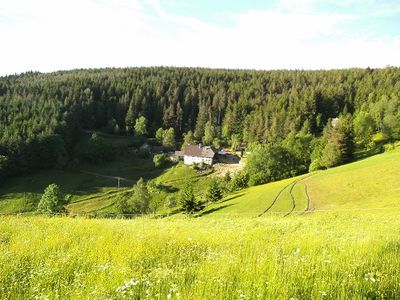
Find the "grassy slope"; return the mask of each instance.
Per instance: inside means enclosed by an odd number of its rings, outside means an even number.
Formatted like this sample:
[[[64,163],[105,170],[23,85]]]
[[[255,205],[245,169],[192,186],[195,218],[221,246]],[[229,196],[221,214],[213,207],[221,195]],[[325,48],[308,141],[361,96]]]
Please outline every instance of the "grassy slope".
[[[400,294],[400,247],[400,211],[359,211],[355,212],[324,212],[288,218],[282,218],[271,215],[264,218],[250,219],[175,218],[155,219],[139,218],[132,220],[30,217],[0,216],[0,298],[9,299],[105,299],[291,299],[393,299]]]
[[[294,212],[303,212],[307,206],[307,199],[305,191],[306,185],[310,200],[310,210],[319,210],[360,209],[400,208],[398,179],[400,178],[400,149],[375,156],[349,164],[327,170],[321,171],[260,186],[252,187],[225,198],[219,203],[210,206],[204,214],[211,216],[234,214],[256,216],[264,212],[272,203],[281,189],[283,191],[266,214],[276,213],[284,215],[292,210],[292,200],[290,194],[290,190],[294,183],[292,192],[296,204]]]
[[[375,156],[350,164],[331,169],[246,189],[230,195],[218,203],[210,205],[200,214],[204,216],[222,216],[226,214],[255,217],[261,214],[275,214],[282,215],[302,212],[307,208],[308,202],[305,191],[307,190],[310,197],[309,209],[314,210],[377,208],[393,207],[398,206],[397,195],[400,189],[397,185],[397,179],[400,174],[400,151],[398,150]],[[79,170],[102,174],[109,176],[122,176],[131,181],[121,181],[121,190],[116,190],[117,180],[110,178],[105,178],[76,171],[64,171],[50,170],[9,180],[6,185],[0,188],[0,213],[22,212],[35,210],[38,201],[45,187],[50,183],[54,182],[60,185],[65,193],[71,195],[71,202],[68,206],[68,210],[73,213],[84,212],[115,212],[115,203],[120,197],[129,192],[132,185],[138,178],[143,177],[147,180],[152,180],[158,187],[153,192],[154,201],[161,203],[159,213],[166,211],[163,204],[170,197],[177,198],[177,193],[188,179],[194,183],[194,189],[199,198],[204,198],[209,172],[198,172],[186,166],[182,165],[164,169],[155,169],[151,159],[138,159],[132,154],[109,163],[78,166]],[[129,137],[118,137],[102,134],[110,143],[117,144],[131,145],[134,141]]]
[[[43,171],[9,180],[6,185],[0,187],[0,213],[6,213],[25,212],[35,210],[38,201],[45,187],[52,182],[59,184],[65,194],[71,195],[71,203],[66,207],[71,213],[87,212],[115,212],[115,203],[120,197],[129,192],[134,182],[141,177],[147,180],[153,180],[160,188],[155,190],[153,194],[155,201],[165,202],[166,198],[171,195],[176,198],[176,194],[188,179],[193,182],[195,191],[200,197],[204,192],[203,186],[207,186],[209,171],[198,172],[184,165],[179,165],[163,169],[155,168],[151,159],[142,159],[130,157],[124,157],[112,162],[95,165],[85,165],[79,166],[79,170],[111,176],[118,176],[126,178],[131,181],[121,181],[121,188],[117,190],[117,180],[71,170],[72,171],[51,170]],[[160,207],[161,213],[164,207]]]

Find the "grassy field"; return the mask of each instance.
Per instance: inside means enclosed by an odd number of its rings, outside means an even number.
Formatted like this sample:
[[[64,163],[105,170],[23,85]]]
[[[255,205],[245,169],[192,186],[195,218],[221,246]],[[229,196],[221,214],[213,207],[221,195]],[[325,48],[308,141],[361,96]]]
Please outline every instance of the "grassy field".
[[[400,292],[400,210],[385,212],[323,212],[286,218],[271,216],[259,218],[194,218],[114,220],[101,219],[28,217],[8,216],[0,217],[0,298],[5,299],[351,299],[394,299]]]
[[[103,204],[103,200],[109,199],[110,193],[117,192],[117,180],[112,178],[97,176],[94,173],[112,177],[117,176],[123,177],[130,180],[121,182],[122,191],[129,189],[138,178],[142,177],[149,179],[156,177],[163,172],[163,170],[154,168],[153,163],[150,159],[133,158],[128,156],[112,162],[95,165],[83,165],[75,170],[50,170],[38,172],[34,174],[12,178],[5,184],[0,187],[0,212],[5,213],[23,212],[34,210],[41,195],[45,187],[51,183],[59,184],[65,194],[71,195],[71,200],[70,209],[75,212],[79,208],[85,211],[97,210],[107,207],[107,200]]]
[[[129,192],[136,181],[141,177],[148,181],[152,181],[157,188],[151,193],[155,201],[164,202],[168,196],[177,198],[177,193],[187,180],[191,181],[198,196],[202,197],[211,171],[197,171],[187,166],[180,164],[163,168],[155,168],[151,158],[143,159],[132,156],[123,157],[111,162],[94,165],[89,164],[80,166],[75,170],[53,170],[41,171],[34,174],[12,178],[0,187],[0,213],[17,213],[34,211],[45,187],[52,183],[58,184],[66,195],[70,195],[70,202],[67,206],[67,210],[71,213],[116,213],[115,204],[122,195]],[[117,188],[117,176],[124,178],[120,182],[120,189]],[[159,210],[162,212],[163,206]]]
[[[130,220],[118,219],[92,219],[81,217],[0,216],[0,299],[280,299],[394,299],[400,294],[400,206],[398,178],[400,174],[400,149],[391,151],[342,166],[239,191],[210,206],[192,218],[179,214],[166,218],[143,217]],[[49,181],[58,183],[73,197],[68,209],[72,212],[112,212],[116,198],[129,191],[132,183],[127,181],[119,191],[115,188],[116,180],[94,175],[100,173],[110,176],[124,176],[133,182],[142,176],[151,181],[152,196],[161,201],[175,195],[187,180],[193,181],[198,198],[203,196],[210,171],[199,172],[181,164],[163,169],[153,168],[151,160],[130,159],[94,166],[83,166],[86,173],[75,171],[50,171],[11,180],[7,186],[0,189],[0,212],[34,210],[34,204]]]
[[[220,202],[209,206],[203,215],[214,217],[219,215],[234,214],[254,216],[273,214],[279,215],[298,214],[306,211],[327,210],[361,210],[365,209],[372,210],[400,208],[400,186],[398,182],[400,175],[400,147],[388,152],[370,157],[353,163],[288,179],[259,186],[249,188],[228,196]]]

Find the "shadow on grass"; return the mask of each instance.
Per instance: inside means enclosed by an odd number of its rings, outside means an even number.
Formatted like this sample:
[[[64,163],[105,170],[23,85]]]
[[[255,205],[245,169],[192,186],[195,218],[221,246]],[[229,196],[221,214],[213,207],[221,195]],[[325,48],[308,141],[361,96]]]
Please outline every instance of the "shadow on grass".
[[[355,151],[353,161],[355,161],[362,160],[367,158],[384,152],[384,149],[383,144],[379,144],[370,149],[356,152]]]
[[[205,211],[198,214],[197,217],[205,216],[206,215],[216,212],[230,206],[236,205],[234,204],[226,204],[228,205],[224,205],[210,209]]]
[[[107,162],[99,164],[84,164],[78,168],[74,169],[55,170],[43,170],[29,174],[25,174],[10,178],[6,182],[2,182],[0,188],[0,196],[4,196],[12,193],[36,193],[41,195],[46,187],[51,183],[55,183],[59,185],[63,193],[82,198],[96,194],[95,198],[105,195],[104,189],[115,189],[117,192],[118,184],[118,180],[111,178],[104,178],[108,176],[116,176],[125,175],[131,182],[120,181],[120,187],[125,188],[132,187],[137,180],[142,177],[146,180],[157,178],[166,168],[155,168],[151,159],[130,158],[128,159],[120,159],[113,162]],[[88,174],[82,173],[80,169],[87,169],[91,172],[96,171],[105,176],[97,176],[93,174]],[[120,166],[125,164],[133,166],[120,173]]]
[[[217,203],[222,203],[233,200],[234,199],[238,198],[246,194],[244,193],[239,193],[241,194],[234,195],[223,200]]]
[[[167,193],[173,193],[178,191],[179,189],[175,187],[169,185],[163,184],[162,183],[158,185],[157,186],[158,189]]]

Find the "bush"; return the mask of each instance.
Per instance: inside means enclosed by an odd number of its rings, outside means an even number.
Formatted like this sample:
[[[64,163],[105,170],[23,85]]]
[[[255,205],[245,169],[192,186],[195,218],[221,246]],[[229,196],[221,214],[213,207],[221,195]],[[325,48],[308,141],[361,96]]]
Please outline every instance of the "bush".
[[[248,187],[248,184],[249,178],[247,173],[243,171],[241,171],[236,174],[234,178],[230,181],[229,188],[230,191],[234,191],[242,189]]]
[[[8,157],[3,155],[0,155],[0,180],[2,181],[6,176],[9,163],[8,162]]]
[[[53,213],[60,212],[64,210],[63,206],[65,201],[60,189],[58,185],[54,184],[50,184],[44,191],[44,193],[41,198],[39,202],[37,210],[42,213]]]
[[[176,198],[174,196],[170,195],[171,196],[168,196],[166,200],[165,207],[169,209],[176,207],[177,203]]]
[[[154,155],[153,160],[155,167],[161,167],[165,166],[168,162],[169,160],[166,154],[162,153],[160,154],[158,154]]]
[[[149,212],[150,202],[151,196],[149,192],[146,184],[141,177],[134,186],[132,193],[125,196],[120,199],[117,204],[117,209],[119,213],[126,214],[145,214]]]

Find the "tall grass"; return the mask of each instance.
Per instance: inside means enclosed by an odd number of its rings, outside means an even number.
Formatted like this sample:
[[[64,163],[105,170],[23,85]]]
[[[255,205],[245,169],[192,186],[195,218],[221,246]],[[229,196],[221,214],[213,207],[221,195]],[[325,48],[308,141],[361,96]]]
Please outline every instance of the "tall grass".
[[[385,212],[323,213],[284,218],[280,217],[220,219],[185,218],[165,219],[106,220],[58,217],[0,217],[0,298],[7,299],[239,299],[303,299],[394,298],[400,291],[400,211]]]

